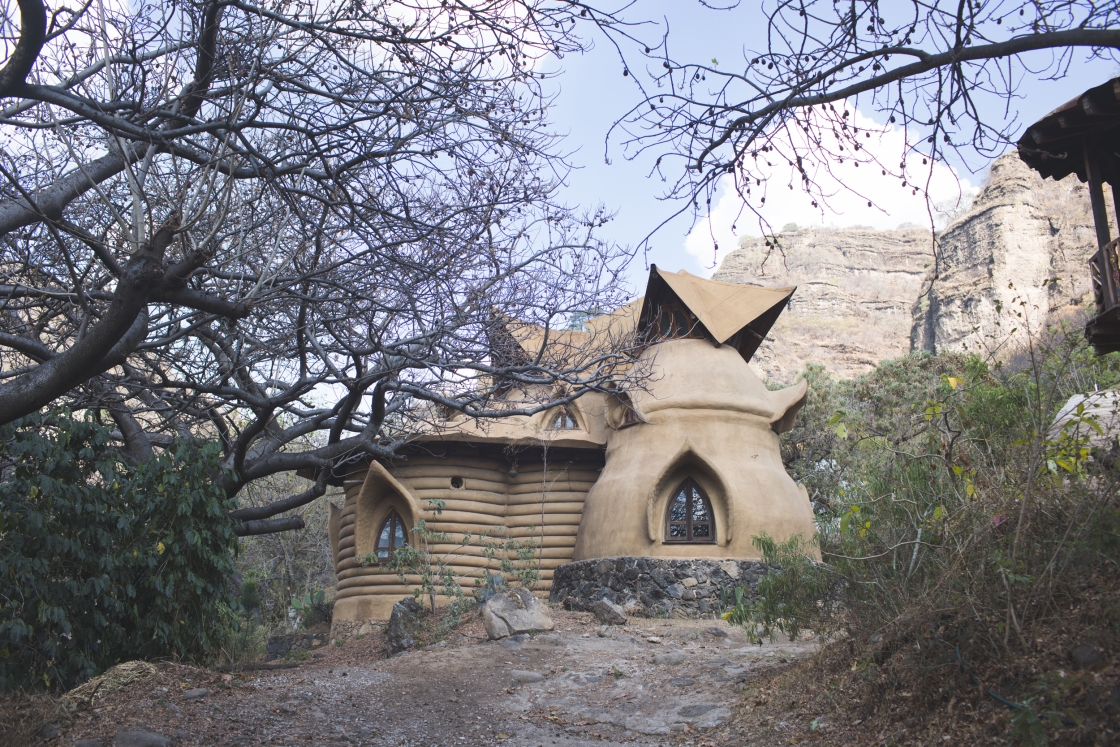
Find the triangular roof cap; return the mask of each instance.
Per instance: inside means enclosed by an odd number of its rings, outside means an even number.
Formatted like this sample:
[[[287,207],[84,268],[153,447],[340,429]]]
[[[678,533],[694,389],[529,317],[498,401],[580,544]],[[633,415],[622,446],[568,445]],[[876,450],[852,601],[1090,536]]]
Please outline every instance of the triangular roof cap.
[[[796,286],[776,288],[708,280],[691,274],[683,270],[673,273],[661,270],[652,264],[639,326],[645,327],[653,322],[657,306],[670,300],[667,296],[673,295],[694,314],[717,343],[724,344],[741,332],[745,332],[736,342],[736,346],[747,361],[751,358],[796,289]]]

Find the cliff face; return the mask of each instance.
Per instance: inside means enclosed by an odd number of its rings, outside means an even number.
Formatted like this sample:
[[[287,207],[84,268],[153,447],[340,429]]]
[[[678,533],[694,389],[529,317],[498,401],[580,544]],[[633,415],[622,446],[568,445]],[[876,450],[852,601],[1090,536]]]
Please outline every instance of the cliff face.
[[[1081,325],[1091,294],[1087,262],[1097,246],[1086,186],[1071,177],[1059,182],[1043,180],[1011,153],[993,161],[988,182],[967,212],[942,231],[936,263],[930,233],[924,230],[805,229],[781,236],[785,256],[768,250],[763,239],[743,238],[739,249],[726,256],[713,279],[770,286],[798,285],[792,300],[751,362],[764,377],[783,384],[793,381],[809,362],[821,364],[838,376],[849,377],[868,371],[880,361],[913,351],[994,350],[1003,345],[1014,328],[1020,338],[1028,323],[1034,329],[1062,318]],[[1112,198],[1106,187],[1106,199],[1111,207]]]
[[[809,363],[819,363],[835,374],[847,378],[870,370],[882,359],[904,355],[910,351],[911,312],[933,257],[931,233],[918,228],[889,231],[854,229],[806,229],[781,235],[784,253],[768,250],[763,239],[743,237],[739,249],[727,255],[712,279],[768,286],[798,285],[788,308],[778,320],[751,362],[763,377],[776,382],[791,383]]]
[[[1006,342],[1011,330],[1038,329],[1060,317],[1083,324],[1083,308],[1092,301],[1087,261],[1097,248],[1087,188],[1072,176],[1062,181],[1043,180],[1012,153],[993,161],[989,182],[980,192],[970,211],[944,230],[936,275],[931,267],[929,294],[914,304],[913,349],[934,352],[950,350],[993,350]]]

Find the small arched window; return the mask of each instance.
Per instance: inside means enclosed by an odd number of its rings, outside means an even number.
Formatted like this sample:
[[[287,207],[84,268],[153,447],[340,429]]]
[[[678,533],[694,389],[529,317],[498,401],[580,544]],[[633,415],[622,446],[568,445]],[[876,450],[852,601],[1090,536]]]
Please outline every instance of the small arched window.
[[[574,430],[579,428],[578,424],[571,412],[567,407],[560,407],[551,417],[548,428],[556,430]]]
[[[408,545],[407,534],[403,521],[396,511],[391,511],[382,524],[378,532],[375,552],[380,562],[387,562],[392,556],[395,550]]]
[[[715,541],[713,514],[710,502],[698,484],[691,478],[687,478],[679,485],[669,503],[665,538],[665,542],[710,543]]]

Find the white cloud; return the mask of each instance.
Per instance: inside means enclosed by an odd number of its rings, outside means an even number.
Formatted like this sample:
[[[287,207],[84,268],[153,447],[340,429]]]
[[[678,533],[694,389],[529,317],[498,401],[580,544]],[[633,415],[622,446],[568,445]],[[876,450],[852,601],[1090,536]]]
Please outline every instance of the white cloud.
[[[813,198],[800,187],[800,178],[780,154],[773,158],[776,165],[766,170],[764,157],[759,162],[770,175],[761,185],[753,189],[750,197],[758,215],[745,207],[742,198],[731,186],[730,178],[725,178],[708,216],[699,220],[685,239],[684,247],[709,277],[727,253],[737,248],[739,237],[763,235],[759,215],[777,232],[785,225],[846,227],[858,225],[891,230],[906,222],[928,227],[930,219],[925,192],[927,185],[932,204],[967,204],[978,189],[943,162],[923,166],[921,154],[912,152],[906,159],[906,173],[920,188],[915,195],[910,180],[904,188],[897,169],[906,150],[902,128],[889,126],[885,129],[855,109],[852,124],[861,134],[860,141],[867,154],[874,157],[888,168],[888,175],[882,176],[882,167],[865,161],[859,164],[851,158],[807,167],[811,179],[819,185],[826,196],[827,206],[813,207]],[[869,140],[862,136],[863,132],[872,132]]]

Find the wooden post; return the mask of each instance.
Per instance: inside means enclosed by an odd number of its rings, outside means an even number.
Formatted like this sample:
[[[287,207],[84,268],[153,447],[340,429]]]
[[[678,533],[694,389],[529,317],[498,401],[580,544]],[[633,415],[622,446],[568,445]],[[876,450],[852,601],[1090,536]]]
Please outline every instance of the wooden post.
[[[1105,202],[1102,186],[1102,180],[1100,166],[1095,149],[1091,148],[1087,138],[1083,143],[1083,147],[1092,209],[1099,248],[1102,248],[1111,241]]]

